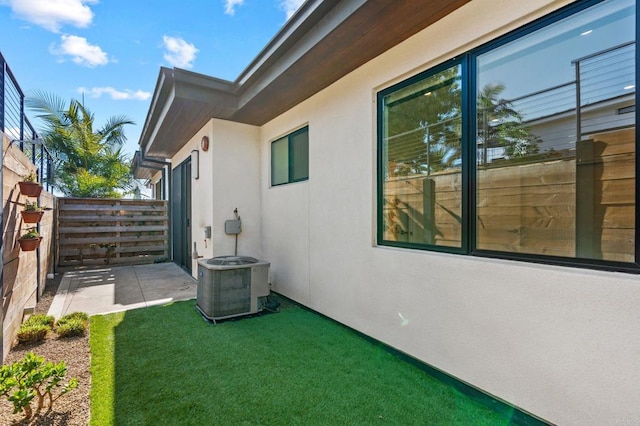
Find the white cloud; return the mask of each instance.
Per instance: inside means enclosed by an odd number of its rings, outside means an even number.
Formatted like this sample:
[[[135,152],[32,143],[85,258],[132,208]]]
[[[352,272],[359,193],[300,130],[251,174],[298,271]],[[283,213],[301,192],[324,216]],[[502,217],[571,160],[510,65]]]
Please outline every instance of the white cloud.
[[[170,65],[180,68],[192,68],[196,55],[199,50],[192,44],[187,42],[183,39],[178,37],[163,36],[163,43],[165,50],[163,57]]]
[[[281,9],[285,11],[288,20],[290,18],[304,2],[306,0],[281,0],[280,5]]]
[[[109,61],[107,54],[98,46],[88,43],[87,39],[82,37],[71,35],[62,35],[60,46],[52,46],[50,50],[52,53],[61,56],[70,56],[72,61],[77,64],[88,67],[94,67],[100,65],[106,65]]]
[[[235,7],[243,5],[244,1],[245,0],[225,0],[225,13],[229,15],[234,15],[235,11]]]
[[[98,0],[7,0],[3,2],[9,5],[15,15],[19,18],[40,26],[52,32],[59,32],[61,27],[67,24],[82,28],[88,27],[91,23],[93,19],[93,13],[88,5],[98,3]]]
[[[106,87],[98,87],[88,88],[80,87],[76,90],[80,93],[86,94],[93,98],[99,98],[104,94],[110,96],[112,100],[147,100],[151,97],[151,93],[140,90],[135,91],[127,89],[123,90],[118,90],[112,87],[108,86]]]

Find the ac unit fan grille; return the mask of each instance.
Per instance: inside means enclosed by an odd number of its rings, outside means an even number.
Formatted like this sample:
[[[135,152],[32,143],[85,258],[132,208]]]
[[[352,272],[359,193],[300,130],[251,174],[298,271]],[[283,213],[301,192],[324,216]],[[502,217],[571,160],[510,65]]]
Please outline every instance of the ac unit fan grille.
[[[223,317],[251,312],[251,272],[250,268],[244,268],[242,269],[236,269],[217,271],[214,272],[213,298],[213,312],[216,317]]]

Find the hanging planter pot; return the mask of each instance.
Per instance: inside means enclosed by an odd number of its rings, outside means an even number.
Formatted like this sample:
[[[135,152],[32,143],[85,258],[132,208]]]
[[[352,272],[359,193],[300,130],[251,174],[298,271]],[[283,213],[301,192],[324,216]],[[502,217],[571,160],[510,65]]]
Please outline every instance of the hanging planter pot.
[[[19,184],[21,194],[30,197],[38,197],[42,190],[42,186],[36,182],[20,181]]]
[[[33,251],[39,247],[40,243],[41,243],[42,237],[39,237],[35,238],[24,238],[18,239],[18,242],[22,251]]]
[[[22,218],[24,223],[29,223],[31,224],[35,223],[39,223],[45,211],[41,210],[24,210],[22,211],[21,212]]]

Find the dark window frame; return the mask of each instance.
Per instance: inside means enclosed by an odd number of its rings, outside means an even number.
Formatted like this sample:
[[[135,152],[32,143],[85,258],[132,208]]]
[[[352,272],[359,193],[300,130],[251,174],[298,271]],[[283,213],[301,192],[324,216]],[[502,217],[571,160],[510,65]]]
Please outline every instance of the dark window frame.
[[[384,124],[382,118],[384,104],[383,99],[388,95],[451,68],[461,66],[462,108],[462,172],[462,217],[467,218],[469,203],[466,195],[468,191],[468,177],[469,169],[464,165],[469,161],[467,151],[468,138],[464,136],[469,127],[468,92],[465,88],[468,84],[468,57],[461,56],[453,58],[407,79],[377,93],[377,133],[378,137],[377,148],[377,197],[378,201],[377,216],[377,241],[381,244],[394,247],[422,249],[450,253],[465,254],[469,252],[468,223],[463,220],[461,235],[461,246],[457,247],[430,245],[415,243],[383,240],[384,231],[383,226],[384,221],[383,212],[384,163],[384,150],[382,139]]]
[[[376,213],[377,223],[376,240],[378,245],[475,256],[590,269],[635,273],[640,273],[640,248],[635,249],[634,262],[623,262],[508,252],[477,249],[476,245],[476,187],[477,179],[475,139],[476,129],[476,119],[470,119],[476,115],[475,94],[477,90],[476,74],[476,59],[481,55],[589,8],[607,0],[590,0],[575,2],[465,53],[382,90],[377,93],[377,166],[377,193]],[[463,217],[462,230],[462,243],[460,248],[455,248],[384,240],[383,195],[384,176],[383,117],[383,98],[391,93],[415,83],[456,63],[462,64],[462,104],[462,213]],[[639,114],[636,108],[635,113],[636,157],[635,196],[635,247],[640,246],[640,179],[638,175],[640,168],[640,131],[637,126]],[[639,7],[636,0],[636,58],[637,50]],[[635,75],[636,88],[639,87],[640,73],[636,66]],[[636,89],[635,101],[637,105],[638,95]]]
[[[305,177],[294,179],[290,178],[296,173],[295,156],[293,155],[294,149],[294,137],[303,133],[307,133],[307,149],[308,151],[309,135],[309,126],[307,125],[296,130],[282,137],[276,139],[272,141],[270,147],[271,156],[270,166],[271,164],[270,177],[270,181],[272,187],[290,184],[291,183],[307,181],[309,178],[308,166],[309,162],[307,157],[307,172]],[[282,141],[282,140],[287,139],[288,167],[288,178],[286,182],[274,183],[274,165],[275,157],[273,152],[275,143]]]

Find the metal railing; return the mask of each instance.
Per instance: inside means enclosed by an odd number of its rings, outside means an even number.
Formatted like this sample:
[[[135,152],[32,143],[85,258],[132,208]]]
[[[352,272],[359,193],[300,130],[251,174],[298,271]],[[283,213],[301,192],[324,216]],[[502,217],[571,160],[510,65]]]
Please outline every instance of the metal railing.
[[[50,191],[54,182],[54,171],[53,157],[39,137],[35,129],[28,119],[25,113],[25,96],[3,55],[0,52],[0,130],[7,135],[13,144],[17,144],[22,152],[29,158],[36,167],[39,179],[47,191]]]
[[[556,151],[571,151],[575,149],[575,143],[590,134],[635,126],[634,115],[623,112],[634,112],[633,98],[636,90],[635,83],[636,60],[635,55],[636,41],[630,41],[571,61],[576,78],[570,81],[510,99],[501,100],[503,105],[507,105],[518,113],[526,125],[530,127],[541,126],[550,120],[564,116],[570,121],[547,130],[542,146],[545,150],[552,149]],[[498,146],[488,157],[486,152],[481,156],[483,164],[502,158],[504,154],[502,148]],[[603,114],[594,112],[598,106],[606,104],[616,105],[617,113]],[[486,125],[499,125],[500,121],[495,122]]]

